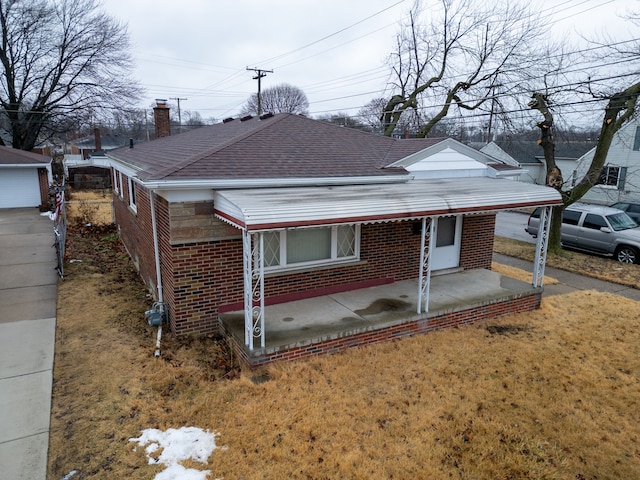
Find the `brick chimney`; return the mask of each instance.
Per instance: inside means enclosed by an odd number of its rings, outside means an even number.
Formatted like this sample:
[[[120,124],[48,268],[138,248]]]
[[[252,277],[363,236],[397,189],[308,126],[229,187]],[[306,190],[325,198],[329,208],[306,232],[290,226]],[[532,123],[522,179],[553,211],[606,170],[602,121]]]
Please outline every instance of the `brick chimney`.
[[[167,105],[167,101],[163,99],[156,99],[156,107],[153,108],[154,112],[154,118],[156,138],[159,138],[171,135],[170,126],[170,110]]]
[[[94,128],[95,146],[95,152],[98,152],[102,150],[101,140],[100,129],[98,128]]]

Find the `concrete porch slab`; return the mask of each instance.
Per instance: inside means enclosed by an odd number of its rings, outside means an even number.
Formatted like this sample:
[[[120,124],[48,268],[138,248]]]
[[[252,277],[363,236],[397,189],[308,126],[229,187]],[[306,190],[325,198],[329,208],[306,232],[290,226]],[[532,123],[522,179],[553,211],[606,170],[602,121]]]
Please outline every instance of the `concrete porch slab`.
[[[401,281],[390,284],[328,295],[265,307],[265,348],[261,350],[258,338],[254,339],[254,352],[245,348],[247,357],[257,357],[288,349],[294,349],[319,343],[409,323],[424,319],[429,321],[442,315],[529,295],[542,293],[530,284],[513,279],[488,270],[478,269],[431,277],[428,313],[417,314],[418,279]],[[239,345],[244,345],[244,315],[242,310],[219,315],[224,330],[233,336]]]

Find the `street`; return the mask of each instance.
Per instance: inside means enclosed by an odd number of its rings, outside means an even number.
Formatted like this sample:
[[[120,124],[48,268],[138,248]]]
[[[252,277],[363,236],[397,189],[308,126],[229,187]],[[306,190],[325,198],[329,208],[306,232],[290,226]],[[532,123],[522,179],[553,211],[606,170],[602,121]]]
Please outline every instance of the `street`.
[[[528,214],[517,212],[498,212],[496,219],[495,235],[510,238],[517,240],[535,243],[536,239],[527,233],[525,229],[528,219]]]

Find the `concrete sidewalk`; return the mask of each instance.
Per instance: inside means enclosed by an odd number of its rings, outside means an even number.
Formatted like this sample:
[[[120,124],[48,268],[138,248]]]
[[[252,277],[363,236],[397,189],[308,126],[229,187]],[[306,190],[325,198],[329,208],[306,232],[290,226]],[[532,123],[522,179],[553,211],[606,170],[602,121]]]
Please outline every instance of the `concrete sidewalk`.
[[[0,437],[0,477],[13,480],[42,480],[46,478],[55,336],[57,283],[56,260],[52,221],[34,208],[0,210]]]

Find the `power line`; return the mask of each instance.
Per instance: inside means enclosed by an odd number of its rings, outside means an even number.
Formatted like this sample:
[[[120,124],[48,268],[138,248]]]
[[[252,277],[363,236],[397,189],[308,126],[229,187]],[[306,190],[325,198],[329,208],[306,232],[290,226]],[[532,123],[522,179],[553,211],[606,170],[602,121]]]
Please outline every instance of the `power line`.
[[[267,73],[273,73],[273,70],[268,70],[253,68],[246,67],[246,71],[253,71],[258,74],[252,78],[258,81],[257,102],[257,113],[259,117],[262,114],[261,97],[261,79],[265,77]]]

